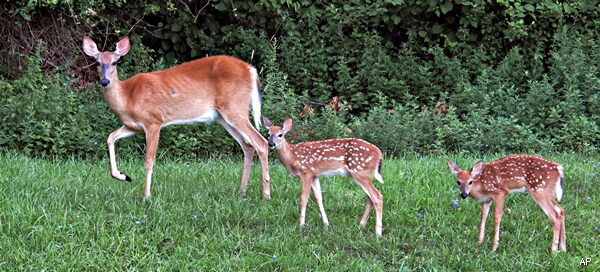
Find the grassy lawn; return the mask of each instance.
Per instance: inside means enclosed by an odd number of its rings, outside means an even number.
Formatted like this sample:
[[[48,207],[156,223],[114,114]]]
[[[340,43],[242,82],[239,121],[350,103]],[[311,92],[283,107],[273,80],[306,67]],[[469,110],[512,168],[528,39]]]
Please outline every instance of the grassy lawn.
[[[263,200],[260,191],[260,168],[255,162],[246,198],[237,195],[242,166],[242,157],[224,161],[210,160],[192,162],[158,159],[154,172],[153,197],[147,202],[142,201],[144,170],[142,158],[120,160],[119,168],[135,180],[131,183],[119,182],[109,177],[108,161],[44,161],[11,154],[0,155],[0,271],[118,271],[129,270],[148,271],[205,270],[264,271],[284,270],[393,271],[600,271],[600,157],[569,154],[550,154],[546,156],[564,165],[566,178],[563,198],[560,204],[566,211],[567,253],[549,254],[552,231],[550,220],[528,195],[514,194],[507,198],[502,224],[498,252],[491,252],[493,229],[491,214],[488,220],[485,243],[477,244],[480,204],[472,199],[460,200],[454,177],[447,169],[444,157],[414,157],[384,161],[383,170],[384,184],[376,184],[384,196],[384,232],[381,240],[375,237],[373,212],[366,229],[357,228],[366,197],[352,181],[341,177],[321,179],[325,207],[331,223],[329,228],[323,227],[316,204],[311,199],[307,211],[307,225],[303,230],[298,227],[298,202],[300,183],[288,176],[283,167],[273,159],[271,166],[272,200]],[[452,154],[448,158],[468,169],[478,158]],[[580,265],[581,258],[591,258],[592,264]],[[489,155],[484,161],[501,157]],[[452,201],[458,199],[458,208]]]

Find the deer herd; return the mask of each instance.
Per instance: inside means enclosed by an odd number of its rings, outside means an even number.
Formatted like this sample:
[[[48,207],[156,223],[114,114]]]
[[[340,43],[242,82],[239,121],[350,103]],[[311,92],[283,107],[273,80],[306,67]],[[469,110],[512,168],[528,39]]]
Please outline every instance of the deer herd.
[[[85,36],[83,40],[83,52],[96,60],[100,83],[104,88],[104,97],[109,107],[117,116],[123,125],[109,135],[107,139],[111,177],[123,181],[132,181],[127,175],[119,171],[116,160],[115,143],[118,139],[129,137],[139,132],[146,133],[146,150],[145,159],[146,177],[144,200],[151,196],[152,174],[161,128],[173,124],[186,124],[217,121],[241,146],[244,156],[243,170],[240,185],[240,193],[245,194],[254,153],[258,154],[262,170],[262,193],[264,198],[270,199],[270,183],[268,159],[269,148],[275,151],[280,161],[291,176],[301,180],[300,206],[300,227],[305,224],[306,207],[311,189],[318,206],[323,223],[330,225],[324,208],[319,177],[337,175],[348,177],[362,189],[366,195],[365,211],[359,222],[359,226],[365,227],[372,208],[375,208],[375,233],[379,238],[382,234],[383,196],[373,183],[373,178],[383,184],[381,172],[383,160],[382,153],[378,147],[364,140],[355,138],[333,139],[293,144],[286,141],[285,136],[292,128],[292,119],[288,119],[280,126],[273,125],[266,117],[262,117],[259,81],[256,69],[244,61],[228,56],[215,56],[198,59],[164,70],[137,74],[124,81],[119,80],[116,62],[130,50],[129,38],[125,37],[116,44],[116,50],[101,52],[93,40]],[[464,170],[451,161],[446,162],[450,172],[456,175],[460,196],[464,199],[470,196],[482,203],[481,218],[478,242],[483,243],[486,220],[492,201],[494,205],[494,224],[493,251],[498,248],[500,227],[505,197],[512,192],[528,192],[551,220],[553,231],[551,252],[566,251],[566,241],[564,211],[557,203],[562,198],[563,167],[557,163],[534,155],[511,155],[488,163],[476,162],[470,170]],[[261,118],[268,131],[267,140],[259,133]],[[254,127],[249,120],[249,110],[253,115]]]

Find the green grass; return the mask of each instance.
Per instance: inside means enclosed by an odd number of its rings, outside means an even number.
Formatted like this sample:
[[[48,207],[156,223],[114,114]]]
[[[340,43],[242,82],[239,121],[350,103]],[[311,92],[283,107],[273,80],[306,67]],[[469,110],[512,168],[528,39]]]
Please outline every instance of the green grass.
[[[485,243],[477,244],[480,204],[471,199],[459,200],[460,208],[455,207],[451,201],[459,198],[454,178],[445,165],[445,157],[410,158],[384,161],[383,170],[384,184],[376,184],[384,196],[384,233],[381,239],[375,238],[373,213],[365,229],[357,228],[366,196],[350,181],[342,177],[321,179],[325,205],[331,224],[328,229],[323,226],[312,198],[307,208],[307,226],[301,230],[298,226],[299,181],[288,176],[282,166],[274,160],[271,166],[272,200],[263,200],[260,191],[260,168],[254,164],[247,197],[238,196],[238,189],[241,172],[241,157],[224,161],[211,160],[190,162],[157,159],[151,200],[143,202],[144,170],[142,159],[120,159],[120,169],[134,179],[133,183],[120,182],[110,178],[107,161],[45,161],[12,154],[0,155],[0,270],[9,271],[124,271],[228,270],[241,271],[307,270],[368,271],[502,271],[598,271],[600,267],[600,231],[593,228],[600,225],[600,158],[596,156],[553,154],[547,157],[564,164],[566,173],[564,196],[560,203],[566,212],[568,253],[548,254],[552,231],[548,218],[529,196],[516,194],[507,197],[498,252],[491,252],[492,218],[488,218]],[[472,157],[457,155],[448,157],[467,169],[477,159]],[[592,264],[579,266],[581,258],[592,258]]]

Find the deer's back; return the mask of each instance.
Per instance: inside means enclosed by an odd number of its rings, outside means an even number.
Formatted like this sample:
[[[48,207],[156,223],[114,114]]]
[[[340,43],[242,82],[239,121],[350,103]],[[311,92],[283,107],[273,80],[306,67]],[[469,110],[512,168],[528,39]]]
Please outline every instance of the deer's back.
[[[294,146],[293,151],[301,165],[318,165],[313,167],[320,172],[331,170],[337,170],[344,166],[347,171],[371,168],[377,164],[382,157],[382,154],[378,147],[362,139],[350,138],[345,139],[334,139],[300,143]]]
[[[524,186],[535,189],[545,187],[546,183],[551,182],[556,182],[562,174],[560,169],[562,169],[561,165],[552,161],[538,156],[528,155],[511,155],[486,164],[482,172],[480,179],[484,184],[506,183],[508,181],[522,182]]]

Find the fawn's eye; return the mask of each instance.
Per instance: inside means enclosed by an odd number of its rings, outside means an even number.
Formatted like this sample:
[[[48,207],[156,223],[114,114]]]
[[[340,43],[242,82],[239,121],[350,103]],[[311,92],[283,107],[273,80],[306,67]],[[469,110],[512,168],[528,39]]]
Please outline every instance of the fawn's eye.
[[[283,133],[282,135],[281,133],[276,136],[280,138],[283,137]]]
[[[460,185],[460,181],[456,181],[457,185]]]
[[[100,66],[101,64],[101,62],[100,61],[96,61],[97,66]]]
[[[472,185],[473,181],[471,181],[473,180],[469,181],[468,185]]]
[[[116,66],[117,62],[116,61],[114,62],[111,63],[112,66]]]

